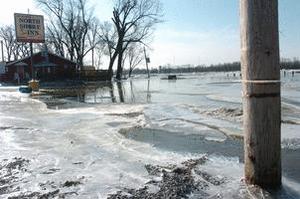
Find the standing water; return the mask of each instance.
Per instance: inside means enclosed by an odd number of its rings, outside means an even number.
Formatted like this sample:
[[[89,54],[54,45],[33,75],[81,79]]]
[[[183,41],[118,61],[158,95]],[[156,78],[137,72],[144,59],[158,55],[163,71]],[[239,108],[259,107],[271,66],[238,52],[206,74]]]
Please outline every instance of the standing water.
[[[300,192],[300,111],[300,75],[284,76],[282,86],[282,144],[283,188],[276,193],[245,185],[243,181],[243,149],[241,83],[238,75],[231,73],[203,73],[178,76],[177,80],[167,80],[161,76],[151,77],[150,81],[142,76],[119,83],[108,83],[73,91],[47,91],[48,95],[32,96],[18,93],[16,87],[0,87],[0,157],[1,163],[0,198],[35,197],[96,198],[125,198],[131,196],[157,198],[171,197],[180,198],[250,198],[261,197],[300,198]]]

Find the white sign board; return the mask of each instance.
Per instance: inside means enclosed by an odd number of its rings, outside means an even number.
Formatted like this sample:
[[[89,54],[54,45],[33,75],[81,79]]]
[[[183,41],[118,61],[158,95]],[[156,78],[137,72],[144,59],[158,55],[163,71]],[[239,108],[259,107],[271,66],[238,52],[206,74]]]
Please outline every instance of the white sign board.
[[[44,19],[42,15],[37,15],[25,14],[15,13],[14,16],[15,22],[16,38],[18,42],[26,42],[39,43],[43,43],[45,42],[44,23]]]

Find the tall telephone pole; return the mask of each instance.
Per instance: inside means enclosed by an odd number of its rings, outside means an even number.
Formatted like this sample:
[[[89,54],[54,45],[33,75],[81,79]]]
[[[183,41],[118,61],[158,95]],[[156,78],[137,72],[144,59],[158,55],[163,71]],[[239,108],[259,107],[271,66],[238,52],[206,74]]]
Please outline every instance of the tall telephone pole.
[[[144,54],[146,66],[148,77],[149,78],[150,78],[150,74],[148,64],[149,62],[149,58],[147,56],[145,46],[144,48]]]
[[[242,79],[243,85],[244,137],[245,163],[245,177],[246,183],[255,184],[267,188],[275,188],[281,186],[281,107],[280,86],[279,45],[278,22],[278,0],[240,0],[241,46]]]

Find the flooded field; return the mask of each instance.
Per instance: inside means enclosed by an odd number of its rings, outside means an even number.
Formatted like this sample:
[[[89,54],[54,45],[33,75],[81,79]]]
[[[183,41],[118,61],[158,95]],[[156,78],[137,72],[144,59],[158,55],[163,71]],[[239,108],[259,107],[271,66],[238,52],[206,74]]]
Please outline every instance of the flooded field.
[[[247,187],[243,182],[243,149],[241,84],[238,73],[202,73],[200,74],[179,75],[177,80],[165,80],[163,75],[153,77],[149,80],[141,76],[118,83],[104,83],[64,89],[44,88],[42,95],[29,96],[18,92],[16,87],[0,87],[0,169],[0,198],[44,197],[53,198],[124,198],[128,197],[145,198],[162,198],[176,195],[176,198],[269,198],[273,196],[280,198],[300,198],[300,74],[282,76],[282,145],[283,187],[279,192],[264,191],[254,187]]]

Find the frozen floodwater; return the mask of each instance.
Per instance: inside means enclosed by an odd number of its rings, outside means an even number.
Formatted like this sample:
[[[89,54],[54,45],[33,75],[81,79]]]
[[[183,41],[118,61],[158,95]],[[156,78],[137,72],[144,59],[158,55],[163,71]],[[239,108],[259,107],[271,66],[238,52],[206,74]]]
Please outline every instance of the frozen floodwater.
[[[0,198],[19,196],[39,196],[45,194],[69,198],[106,198],[111,194],[128,189],[140,189],[154,180],[161,180],[162,176],[152,176],[146,168],[145,165],[158,165],[162,167],[182,167],[184,162],[201,158],[205,156],[208,160],[192,169],[194,181],[204,182],[203,190],[189,194],[189,198],[197,198],[201,194],[207,198],[250,198],[254,196],[267,198],[276,195],[280,198],[300,198],[300,121],[300,75],[282,77],[282,142],[283,188],[277,193],[261,191],[253,187],[246,187],[243,182],[243,163],[241,93],[241,85],[238,74],[234,78],[231,73],[207,73],[205,74],[184,75],[179,79],[170,81],[161,79],[162,76],[151,77],[151,80],[140,77],[120,83],[107,84],[85,89],[73,94],[38,96],[32,97],[18,92],[16,87],[0,87],[0,158],[1,162],[0,185]],[[159,187],[151,187],[154,193]]]

